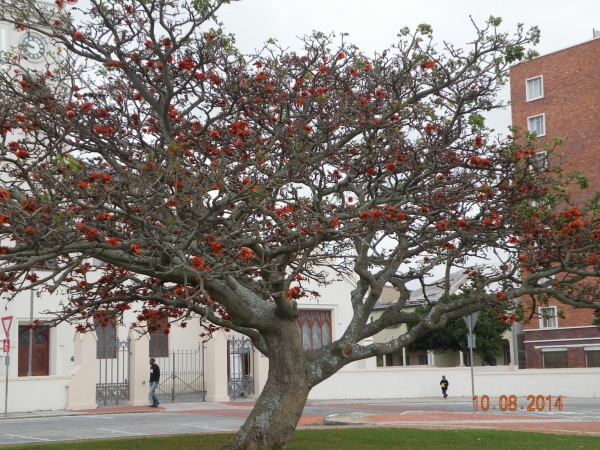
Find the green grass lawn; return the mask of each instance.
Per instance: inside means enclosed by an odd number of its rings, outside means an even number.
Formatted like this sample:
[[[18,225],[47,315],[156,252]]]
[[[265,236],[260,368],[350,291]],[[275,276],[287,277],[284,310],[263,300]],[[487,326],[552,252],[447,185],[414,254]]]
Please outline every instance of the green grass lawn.
[[[434,430],[395,428],[372,428],[332,429],[319,430],[303,430],[296,432],[289,448],[294,450],[333,449],[339,450],[354,449],[382,450],[391,449],[455,449],[459,450],[482,449],[530,449],[534,450],[553,449],[600,449],[600,437],[565,435],[487,430]],[[109,449],[128,450],[132,449],[147,450],[174,449],[178,450],[217,449],[229,439],[232,435],[216,434],[205,434],[201,435],[185,435],[136,439],[90,440],[66,443],[22,445],[2,448],[4,449],[47,450],[105,450]]]

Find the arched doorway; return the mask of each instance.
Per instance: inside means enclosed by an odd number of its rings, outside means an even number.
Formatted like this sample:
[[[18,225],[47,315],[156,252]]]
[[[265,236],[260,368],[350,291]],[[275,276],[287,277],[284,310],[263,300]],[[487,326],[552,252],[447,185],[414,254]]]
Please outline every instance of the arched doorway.
[[[32,360],[32,370],[33,376],[45,376],[49,375],[49,334],[48,330],[34,330],[33,337]],[[30,331],[29,326],[19,326],[18,353],[18,376],[27,376],[29,365],[29,349]]]

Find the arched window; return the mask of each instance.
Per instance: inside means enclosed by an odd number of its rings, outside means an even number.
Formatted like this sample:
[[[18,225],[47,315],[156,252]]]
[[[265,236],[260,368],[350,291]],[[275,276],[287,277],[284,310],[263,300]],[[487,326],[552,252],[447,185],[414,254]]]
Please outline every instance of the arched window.
[[[316,349],[331,343],[332,335],[332,329],[331,310],[300,310],[300,316],[296,320],[299,333],[303,349],[307,350]]]
[[[149,332],[149,357],[167,357],[169,352],[168,339],[168,334],[165,334],[165,329],[167,328],[168,320],[165,318],[161,319],[155,319],[149,324],[153,330]]]
[[[114,317],[101,318],[95,318],[96,325],[97,345],[97,359],[109,359],[116,358],[117,350],[117,342],[116,321]]]

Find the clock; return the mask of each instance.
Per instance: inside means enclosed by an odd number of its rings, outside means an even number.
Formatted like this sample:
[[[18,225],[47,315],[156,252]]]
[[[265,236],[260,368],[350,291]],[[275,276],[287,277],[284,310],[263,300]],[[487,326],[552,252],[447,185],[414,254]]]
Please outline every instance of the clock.
[[[35,61],[39,61],[44,55],[46,48],[44,42],[40,37],[33,35],[28,35],[23,38],[21,42],[24,52],[28,59]]]

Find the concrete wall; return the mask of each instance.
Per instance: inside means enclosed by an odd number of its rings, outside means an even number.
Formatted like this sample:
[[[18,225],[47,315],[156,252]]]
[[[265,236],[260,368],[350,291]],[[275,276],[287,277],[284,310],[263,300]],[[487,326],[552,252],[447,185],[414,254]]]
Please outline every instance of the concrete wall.
[[[471,387],[470,368],[440,368],[422,366],[418,368],[380,368],[373,370],[349,370],[341,371],[314,388],[308,398],[312,400],[374,399],[441,397],[439,382],[444,374],[450,383],[448,393],[450,397],[471,397]],[[600,385],[596,382],[600,376],[600,369],[581,369],[509,370],[512,366],[504,366],[503,371],[493,371],[494,367],[475,368],[475,395],[494,397],[515,395],[520,397],[532,395],[557,396],[580,398],[600,398]]]
[[[40,377],[27,377],[9,378],[8,383],[8,413],[55,410],[65,410],[67,402],[67,384],[71,378],[70,376],[44,376]],[[5,396],[5,380],[4,373],[5,367],[1,366],[2,377],[0,379],[0,413],[4,414]]]

